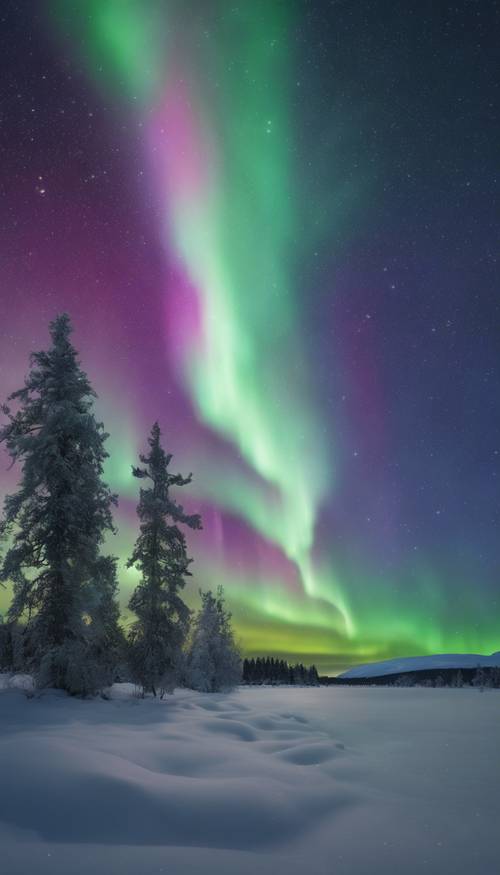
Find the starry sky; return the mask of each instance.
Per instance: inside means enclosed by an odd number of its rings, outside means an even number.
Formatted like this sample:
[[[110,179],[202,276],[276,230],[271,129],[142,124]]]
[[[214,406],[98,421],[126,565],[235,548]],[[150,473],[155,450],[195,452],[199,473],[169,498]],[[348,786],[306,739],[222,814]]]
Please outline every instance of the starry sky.
[[[121,498],[108,548],[119,557],[123,613],[137,574],[123,567],[136,534],[137,487],[130,470],[156,418],[178,469],[194,474],[187,505],[203,515],[204,529],[188,538],[195,563],[186,599],[195,606],[198,588],[224,584],[242,649],[316,663],[322,672],[334,673],[356,663],[400,655],[500,649],[500,518],[499,79],[497,69],[500,11],[499,2],[300,0],[100,0],[23,3],[4,0],[1,9],[1,270],[0,375],[2,398],[21,384],[31,351],[48,345],[48,321],[65,309],[74,321],[74,342],[99,396],[96,409],[109,434],[106,478]],[[0,456],[0,493],[14,489],[18,474]]]

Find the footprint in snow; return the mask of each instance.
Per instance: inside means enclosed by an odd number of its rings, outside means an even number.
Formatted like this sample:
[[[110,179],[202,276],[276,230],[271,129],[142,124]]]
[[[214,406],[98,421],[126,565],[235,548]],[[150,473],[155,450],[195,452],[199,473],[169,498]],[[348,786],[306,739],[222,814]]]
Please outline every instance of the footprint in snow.
[[[315,742],[314,743],[300,744],[275,753],[278,758],[297,765],[306,766],[318,765],[326,762],[334,758],[336,754],[334,748],[331,743]]]
[[[233,720],[228,720],[220,719],[218,722],[208,721],[203,724],[203,729],[214,734],[237,738],[243,741],[252,741],[256,740],[257,736],[253,728],[247,724]]]

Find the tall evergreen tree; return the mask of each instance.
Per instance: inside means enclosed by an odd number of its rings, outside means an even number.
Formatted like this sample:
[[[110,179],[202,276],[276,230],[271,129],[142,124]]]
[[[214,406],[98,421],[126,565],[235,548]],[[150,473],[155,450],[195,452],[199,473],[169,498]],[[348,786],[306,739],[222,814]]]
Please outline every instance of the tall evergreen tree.
[[[107,436],[92,411],[95,394],[86,375],[81,369],[76,351],[70,342],[71,328],[69,317],[65,313],[50,324],[52,343],[50,350],[32,354],[30,371],[23,387],[8,397],[16,409],[13,413],[8,405],[1,407],[9,421],[0,430],[0,441],[4,442],[13,462],[23,466],[19,490],[6,498],[0,534],[10,538],[10,545],[0,566],[0,580],[13,582],[13,598],[9,613],[10,621],[26,621],[27,651],[41,682],[80,692],[99,684],[90,664],[95,656],[92,649],[98,637],[87,612],[87,604],[99,605],[101,597],[96,580],[96,569],[100,560],[99,551],[106,532],[112,530],[111,506],[116,500],[102,479],[103,464],[107,454],[104,446]],[[77,661],[88,659],[84,681],[75,683]],[[66,674],[70,662],[72,681]]]
[[[317,686],[319,685],[319,678],[317,670],[315,665],[311,665],[308,671],[308,682],[310,685]]]
[[[150,484],[147,488],[141,488],[138,514],[140,521],[140,533],[127,566],[136,567],[141,571],[141,581],[135,590],[129,604],[137,619],[130,631],[130,664],[134,680],[142,687],[143,692],[164,693],[172,690],[178,680],[182,659],[182,650],[188,629],[190,612],[180,596],[180,591],[184,587],[192,560],[188,558],[185,537],[178,524],[183,524],[192,529],[201,529],[200,515],[188,515],[170,495],[170,487],[188,485],[191,481],[191,475],[185,478],[178,474],[171,474],[168,469],[172,456],[164,451],[160,442],[161,433],[158,423],[154,423],[149,440],[149,454],[139,456],[143,467],[132,468],[135,477],[148,480]]]
[[[217,588],[216,596],[210,591],[201,593],[202,605],[195,620],[192,638],[188,654],[188,679],[190,687],[203,692],[212,692],[227,691],[235,687],[242,680],[242,668],[240,655],[235,644],[231,623],[231,615],[226,608],[222,586]]]

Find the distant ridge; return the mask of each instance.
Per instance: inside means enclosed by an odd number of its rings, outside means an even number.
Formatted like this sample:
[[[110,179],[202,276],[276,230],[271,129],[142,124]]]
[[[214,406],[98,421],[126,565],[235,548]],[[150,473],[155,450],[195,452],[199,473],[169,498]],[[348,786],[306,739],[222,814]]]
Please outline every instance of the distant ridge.
[[[500,667],[500,650],[488,656],[477,654],[440,654],[425,656],[398,658],[356,666],[339,675],[338,679],[349,679],[373,677],[439,669],[474,669],[478,667],[487,668]]]

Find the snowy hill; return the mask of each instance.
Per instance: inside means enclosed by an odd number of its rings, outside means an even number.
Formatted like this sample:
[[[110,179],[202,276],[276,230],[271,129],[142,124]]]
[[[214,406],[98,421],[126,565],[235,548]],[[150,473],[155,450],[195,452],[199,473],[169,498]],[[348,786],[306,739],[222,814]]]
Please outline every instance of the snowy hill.
[[[393,659],[357,666],[339,675],[340,679],[374,677],[404,673],[442,669],[474,669],[478,667],[500,667],[500,650],[489,656],[477,654],[441,654]]]

